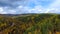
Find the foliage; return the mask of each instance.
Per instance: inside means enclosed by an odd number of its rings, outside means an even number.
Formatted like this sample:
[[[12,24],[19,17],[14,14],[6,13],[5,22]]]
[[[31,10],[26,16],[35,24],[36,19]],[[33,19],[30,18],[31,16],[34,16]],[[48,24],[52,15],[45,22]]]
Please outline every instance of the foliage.
[[[19,16],[21,15],[14,17],[16,16],[9,17],[1,16],[0,19],[0,32],[4,32],[3,31],[5,32],[2,34],[8,34],[6,33],[11,34],[49,34],[50,30],[52,34],[58,32],[60,32],[60,15],[58,14],[29,14],[31,15],[27,14],[29,15],[25,15]]]

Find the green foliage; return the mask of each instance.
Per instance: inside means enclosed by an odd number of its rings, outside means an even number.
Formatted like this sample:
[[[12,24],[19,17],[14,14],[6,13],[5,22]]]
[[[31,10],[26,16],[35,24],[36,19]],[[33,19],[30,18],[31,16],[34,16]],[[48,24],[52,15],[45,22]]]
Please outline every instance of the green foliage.
[[[60,15],[58,14],[32,14],[30,15],[26,15],[20,16],[14,17],[16,16],[9,17],[1,16],[0,19],[0,31],[3,32],[4,30],[5,33],[3,34],[7,33],[6,34],[8,33],[9,34],[11,33],[16,34],[18,33],[19,34],[28,34],[30,32],[32,34],[49,34],[49,30],[50,31],[53,33],[58,32],[56,31],[60,32]]]

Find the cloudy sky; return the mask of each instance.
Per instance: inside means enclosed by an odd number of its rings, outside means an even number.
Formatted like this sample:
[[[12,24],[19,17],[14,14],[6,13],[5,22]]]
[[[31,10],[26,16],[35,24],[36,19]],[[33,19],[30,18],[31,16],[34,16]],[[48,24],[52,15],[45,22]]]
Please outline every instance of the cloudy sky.
[[[0,14],[18,14],[31,13],[60,13],[60,0],[0,0]]]

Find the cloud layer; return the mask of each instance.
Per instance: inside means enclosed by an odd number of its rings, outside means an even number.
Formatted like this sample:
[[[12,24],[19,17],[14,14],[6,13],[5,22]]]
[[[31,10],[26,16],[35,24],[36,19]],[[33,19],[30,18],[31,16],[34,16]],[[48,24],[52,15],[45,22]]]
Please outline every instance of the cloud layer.
[[[24,13],[22,14],[27,13],[60,13],[60,0],[0,0],[0,14],[21,14]]]

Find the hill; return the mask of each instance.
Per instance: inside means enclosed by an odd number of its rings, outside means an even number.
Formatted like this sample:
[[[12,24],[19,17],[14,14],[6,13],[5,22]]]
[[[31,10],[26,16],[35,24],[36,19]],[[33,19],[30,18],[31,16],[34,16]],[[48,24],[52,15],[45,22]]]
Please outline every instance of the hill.
[[[60,14],[0,14],[0,34],[57,34],[58,31],[58,34],[60,33]]]

